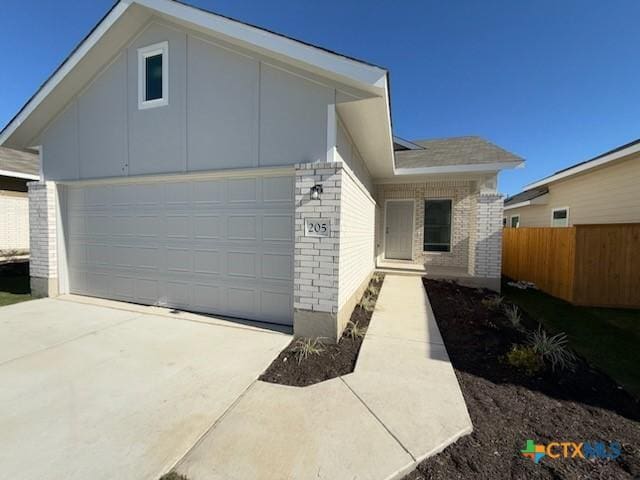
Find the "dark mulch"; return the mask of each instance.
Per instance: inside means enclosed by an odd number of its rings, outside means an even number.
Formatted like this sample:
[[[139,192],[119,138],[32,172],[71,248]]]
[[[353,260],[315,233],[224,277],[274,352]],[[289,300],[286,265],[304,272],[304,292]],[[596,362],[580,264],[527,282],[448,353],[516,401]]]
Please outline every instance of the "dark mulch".
[[[337,344],[328,344],[322,345],[323,353],[311,355],[299,362],[296,350],[296,338],[291,342],[279,355],[259,378],[262,381],[292,386],[307,386],[350,373],[354,370],[360,348],[364,337],[350,337],[347,328]],[[358,305],[354,310],[350,318],[351,322],[362,328],[367,328],[373,312],[367,312]],[[378,293],[383,281],[383,275],[372,279],[370,284],[378,288]],[[376,301],[378,295],[376,294],[371,297]]]
[[[572,479],[595,479],[640,478],[640,406],[638,400],[624,391],[610,379],[580,359],[574,372],[553,373],[549,371],[530,377],[504,362],[503,357],[511,348],[513,343],[522,343],[526,336],[511,326],[501,313],[489,310],[480,301],[491,293],[462,287],[452,283],[423,280],[471,416],[474,431],[437,455],[424,461],[404,480],[433,479],[527,479],[531,478]],[[519,454],[528,438],[540,444],[555,441],[618,441],[622,446],[622,453],[615,461],[571,459],[545,457],[537,465]],[[532,318],[524,318],[526,328],[534,328],[537,324]]]

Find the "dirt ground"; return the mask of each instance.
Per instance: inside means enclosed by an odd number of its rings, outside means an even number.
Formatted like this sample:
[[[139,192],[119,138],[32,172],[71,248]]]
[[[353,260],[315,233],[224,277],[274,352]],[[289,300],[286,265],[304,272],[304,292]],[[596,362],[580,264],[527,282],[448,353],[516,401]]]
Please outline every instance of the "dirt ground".
[[[326,344],[321,346],[322,352],[318,354],[311,354],[305,359],[299,362],[296,350],[296,338],[291,342],[279,355],[259,378],[262,381],[292,386],[306,386],[353,372],[364,336],[351,337],[347,328],[337,344]],[[362,329],[366,329],[370,322],[372,311],[367,311],[359,305],[354,309],[349,321]],[[376,287],[378,293],[370,296],[375,304],[384,276],[380,276],[372,279],[369,285]]]
[[[492,293],[458,286],[452,283],[424,279],[424,283],[472,419],[474,431],[437,455],[424,461],[404,480],[443,479],[640,479],[640,403],[607,377],[579,359],[575,370],[555,373],[548,370],[530,377],[505,362],[504,357],[514,343],[524,343],[527,334],[514,328],[499,310],[493,311],[483,305],[481,300]],[[623,451],[616,460],[555,459],[544,456],[538,465],[519,454],[528,439],[545,444],[553,441],[588,442],[620,442]],[[527,329],[537,328],[537,321],[525,317],[524,324]]]

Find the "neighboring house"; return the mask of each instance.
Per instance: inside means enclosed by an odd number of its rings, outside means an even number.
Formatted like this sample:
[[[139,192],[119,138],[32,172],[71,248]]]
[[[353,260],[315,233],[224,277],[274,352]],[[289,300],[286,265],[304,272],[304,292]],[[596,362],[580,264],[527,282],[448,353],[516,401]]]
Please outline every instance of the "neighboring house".
[[[26,254],[29,249],[29,208],[27,194],[27,182],[39,180],[39,165],[37,153],[25,151],[21,151],[0,147],[0,259],[18,254]]]
[[[640,139],[619,147],[588,160],[559,171],[550,176],[528,185],[524,191],[505,200],[503,224],[508,227],[561,227],[584,224],[640,223]]]
[[[293,325],[295,334],[337,340],[379,260],[397,259],[408,264],[448,267],[471,283],[499,289],[503,198],[496,192],[498,171],[520,165],[522,160],[476,137],[410,143],[392,136],[387,73],[385,69],[170,0],[125,0],[115,6],[0,134],[0,144],[17,148],[40,147],[44,181],[30,184],[30,205],[33,210],[31,280],[35,294],[74,293]]]

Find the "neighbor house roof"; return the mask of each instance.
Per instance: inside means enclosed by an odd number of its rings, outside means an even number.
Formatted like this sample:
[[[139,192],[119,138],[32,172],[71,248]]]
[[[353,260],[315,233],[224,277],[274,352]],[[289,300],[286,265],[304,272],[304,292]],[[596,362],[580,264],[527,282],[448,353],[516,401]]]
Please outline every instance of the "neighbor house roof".
[[[524,191],[515,195],[509,197],[505,200],[504,205],[505,207],[524,206],[529,205],[531,201],[542,196],[548,194],[548,188],[547,185]]]
[[[640,152],[640,139],[635,140],[615,148],[588,160],[580,162],[564,169],[557,171],[553,174],[530,184],[525,187],[528,190],[548,184],[592,169],[606,164],[630,155]]]
[[[39,178],[39,165],[38,154],[34,152],[17,150],[3,147],[0,147],[0,175],[5,176],[35,180]]]
[[[418,145],[421,149],[401,150],[395,152],[395,166],[397,174],[426,173],[446,173],[456,171],[493,171],[521,166],[524,161],[521,157],[505,150],[478,136],[466,136],[437,139],[411,141],[412,144]]]

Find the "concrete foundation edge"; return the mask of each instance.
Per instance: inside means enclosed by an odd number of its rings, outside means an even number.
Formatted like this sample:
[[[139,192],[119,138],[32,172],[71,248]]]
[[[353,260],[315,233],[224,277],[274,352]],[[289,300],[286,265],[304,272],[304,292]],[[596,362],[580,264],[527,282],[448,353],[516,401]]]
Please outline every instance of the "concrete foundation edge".
[[[31,296],[37,298],[50,297],[54,297],[58,295],[58,278],[47,278],[30,276],[30,280]]]
[[[317,338],[328,343],[336,343],[339,339],[349,320],[354,309],[358,304],[372,277],[374,270],[372,270],[360,285],[339,310],[337,314],[327,312],[323,312],[299,309],[294,309],[294,337]]]

